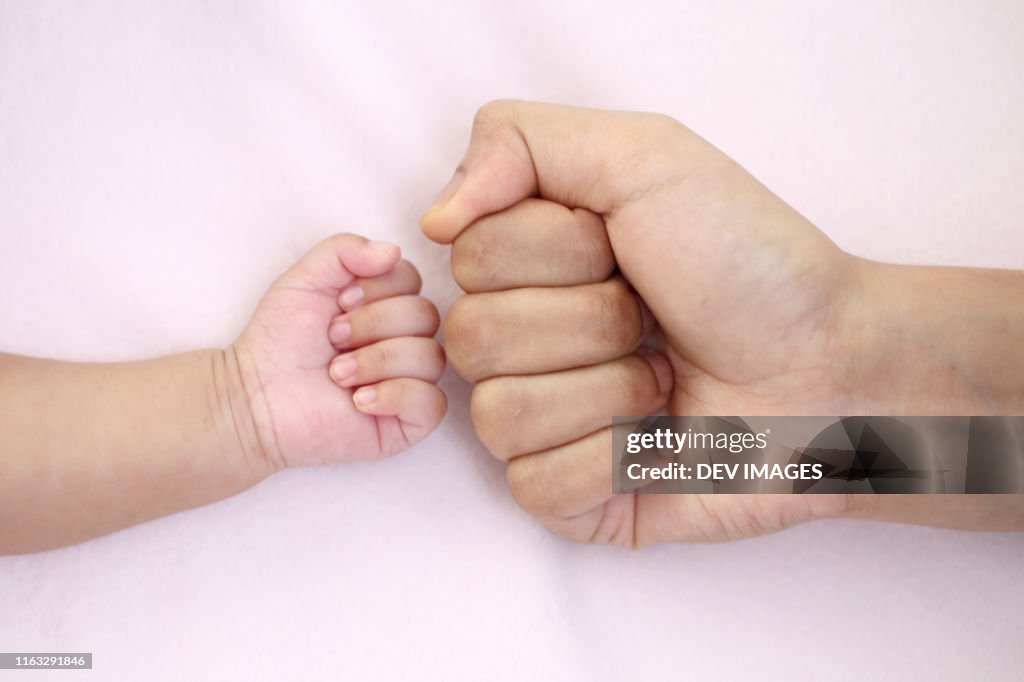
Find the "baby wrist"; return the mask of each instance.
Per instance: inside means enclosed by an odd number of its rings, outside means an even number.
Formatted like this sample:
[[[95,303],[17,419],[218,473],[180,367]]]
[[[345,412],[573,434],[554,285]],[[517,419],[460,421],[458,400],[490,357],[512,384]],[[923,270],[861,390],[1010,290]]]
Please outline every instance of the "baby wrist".
[[[234,344],[228,348],[211,351],[209,385],[211,420],[217,435],[218,445],[226,462],[237,469],[240,476],[252,479],[250,484],[254,484],[283,468],[284,464],[278,452],[263,397],[262,387],[245,351]]]

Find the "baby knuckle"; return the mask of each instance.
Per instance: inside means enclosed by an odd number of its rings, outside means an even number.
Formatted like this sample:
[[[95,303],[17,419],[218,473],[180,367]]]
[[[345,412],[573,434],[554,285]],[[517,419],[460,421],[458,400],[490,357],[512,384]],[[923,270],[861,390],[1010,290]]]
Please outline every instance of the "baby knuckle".
[[[440,343],[433,339],[429,339],[426,352],[426,362],[436,370],[435,374],[440,374],[443,370],[446,363],[446,355],[444,350]]]
[[[414,291],[419,291],[422,286],[422,278],[417,268],[409,260],[402,260],[399,264],[396,269],[397,276],[408,281],[408,287]]]
[[[351,232],[334,233],[323,241],[336,251],[341,251],[350,246],[356,246],[364,244],[368,241],[365,237]]]
[[[402,378],[398,378],[394,380],[385,382],[378,386],[378,390],[382,390],[387,392],[387,401],[393,404],[407,404],[411,398],[411,390],[409,381]]]
[[[387,321],[377,306],[365,306],[354,311],[351,315],[354,326],[358,325],[362,331],[362,335],[369,337],[373,337],[378,335],[380,330],[386,328]]]
[[[432,302],[425,298],[420,296],[416,296],[414,305],[416,309],[416,313],[424,322],[430,334],[435,333],[440,325],[440,316],[436,307]]]
[[[368,356],[365,361],[368,366],[373,369],[379,371],[383,370],[391,366],[396,359],[393,352],[387,344],[375,344],[368,347],[363,350]],[[364,359],[360,358],[361,362]]]

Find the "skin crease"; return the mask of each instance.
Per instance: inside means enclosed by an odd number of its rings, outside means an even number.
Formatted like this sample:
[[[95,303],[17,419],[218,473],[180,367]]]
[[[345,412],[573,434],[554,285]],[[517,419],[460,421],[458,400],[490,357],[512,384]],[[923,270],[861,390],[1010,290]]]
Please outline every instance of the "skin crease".
[[[435,385],[445,366],[444,352],[432,337],[439,323],[436,308],[419,295],[420,277],[395,246],[344,233],[322,241],[270,287],[243,333],[230,347],[130,363],[70,363],[0,354],[0,554],[34,552],[74,543],[242,492],[283,467],[326,464],[391,455],[425,438],[442,419],[447,405],[444,394]],[[344,323],[351,328],[346,340],[337,333]],[[344,361],[351,371],[345,377],[336,374]]]
[[[749,537],[813,519],[845,516],[969,528],[1024,529],[1024,500],[1019,496],[965,496],[611,495],[609,418],[615,414],[648,414],[664,407],[671,414],[775,415],[894,414],[1019,414],[1024,408],[1024,361],[1014,349],[1024,346],[1024,288],[1020,272],[888,266],[859,259],[839,250],[825,235],[718,150],[674,120],[658,115],[598,111],[523,102],[494,102],[479,110],[463,164],[420,223],[427,237],[453,245],[452,270],[468,295],[454,303],[444,327],[452,367],[474,382],[473,417],[478,436],[495,455],[509,462],[508,479],[514,497],[548,526],[571,539],[635,546],[668,541],[713,541]],[[552,367],[541,359],[573,347],[580,329],[603,329],[604,357],[588,344],[586,360]],[[659,325],[655,343],[665,355],[643,353],[646,362],[619,363],[644,337],[638,322],[648,312]],[[524,442],[521,433],[545,433],[545,423],[581,422],[578,432]],[[596,287],[616,268],[635,294]],[[570,319],[557,296],[569,298],[588,320]],[[510,319],[518,322],[517,334],[487,335]],[[531,409],[554,393],[562,400]],[[504,263],[494,278],[488,263]],[[595,221],[604,222],[605,236],[594,229]]]

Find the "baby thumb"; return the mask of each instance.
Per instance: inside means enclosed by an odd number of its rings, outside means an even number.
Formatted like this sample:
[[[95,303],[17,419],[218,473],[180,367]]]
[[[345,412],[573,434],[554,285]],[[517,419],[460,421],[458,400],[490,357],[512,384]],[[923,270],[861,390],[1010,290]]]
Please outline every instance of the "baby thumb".
[[[335,234],[317,244],[277,280],[277,285],[295,289],[303,289],[336,292],[359,277],[375,277],[389,272],[401,259],[400,247],[392,243],[370,241],[360,235],[350,234]]]

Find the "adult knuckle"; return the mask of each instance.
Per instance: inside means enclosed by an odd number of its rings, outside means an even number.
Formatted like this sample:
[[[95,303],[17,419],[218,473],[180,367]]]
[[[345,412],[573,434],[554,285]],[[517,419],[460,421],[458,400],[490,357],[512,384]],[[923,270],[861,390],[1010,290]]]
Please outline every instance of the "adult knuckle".
[[[476,297],[471,295],[461,297],[453,303],[444,321],[444,337],[446,342],[448,358],[452,366],[459,375],[471,381],[478,378],[482,356],[489,342],[488,326],[481,315],[482,311],[477,304]]]
[[[496,145],[500,147],[507,147],[506,151],[521,151],[521,135],[516,126],[516,111],[521,104],[511,100],[495,100],[480,107],[474,117],[470,145]]]
[[[666,115],[650,113],[630,118],[628,135],[632,143],[622,157],[617,159],[618,171],[643,180],[617,201],[618,205],[641,200],[652,192],[677,182],[685,166],[680,164],[681,154],[694,154],[693,143],[699,140],[689,129],[678,121]]]
[[[612,279],[594,289],[594,304],[597,308],[598,326],[597,338],[607,349],[619,352],[628,352],[639,343],[642,333],[642,326],[634,296],[622,282]]]
[[[507,378],[499,377],[478,383],[473,390],[470,403],[471,420],[478,437],[491,453],[501,459],[506,459],[516,454],[516,434],[518,430],[516,423],[522,411],[521,403],[512,386],[513,382]]]
[[[484,345],[485,327],[481,323],[472,296],[462,296],[454,301],[444,320],[444,335],[449,361],[457,373],[468,380],[473,380],[476,374],[475,370],[478,351]]]
[[[540,454],[512,459],[506,467],[506,479],[512,496],[521,507],[532,515],[549,518],[559,518],[565,513],[561,495],[555,489]]]
[[[676,119],[666,114],[652,112],[639,115],[633,121],[637,128],[634,135],[642,142],[643,146],[656,153],[660,153],[672,141],[683,135],[689,133],[689,129]]]
[[[673,117],[663,113],[651,112],[646,114],[652,127],[659,129],[662,133],[679,133],[688,129],[682,123]]]
[[[658,396],[658,389],[656,379],[644,360],[637,358],[630,357],[612,365],[613,370],[612,379],[615,389],[621,398],[624,405],[644,409],[655,401]]]
[[[610,276],[615,267],[614,257],[608,240],[605,226],[602,219],[589,211],[582,209],[575,209],[573,213],[577,223],[575,227],[580,238],[571,241],[576,251],[575,257],[577,262],[581,264],[588,282],[602,282]]]
[[[505,120],[514,104],[513,100],[503,99],[496,99],[487,102],[478,108],[474,115],[473,124],[473,128],[486,128]]]
[[[463,290],[469,292],[487,290],[494,277],[495,268],[500,265],[497,256],[494,252],[495,245],[487,230],[472,227],[453,243],[451,258],[453,277]]]

